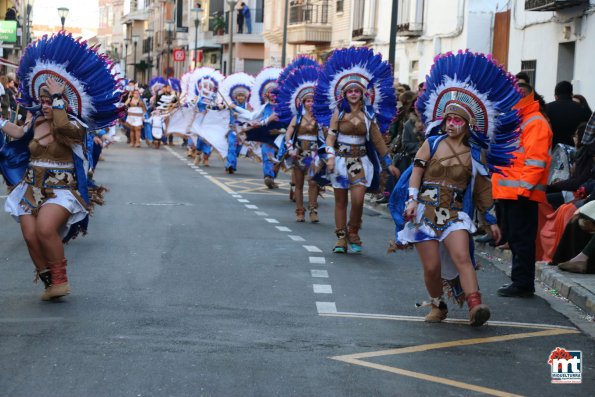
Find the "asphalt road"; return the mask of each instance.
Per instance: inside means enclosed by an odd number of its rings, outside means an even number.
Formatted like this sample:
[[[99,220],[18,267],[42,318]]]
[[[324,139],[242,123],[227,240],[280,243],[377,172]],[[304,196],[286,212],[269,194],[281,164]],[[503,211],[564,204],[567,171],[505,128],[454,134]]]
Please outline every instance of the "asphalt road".
[[[270,191],[263,186],[260,165],[241,158],[238,174],[226,175],[221,161],[213,158],[209,168],[191,166],[181,148],[133,149],[118,143],[107,150],[97,172],[97,181],[111,188],[105,206],[97,208],[88,235],[66,246],[72,294],[58,302],[40,302],[41,284],[32,285],[33,269],[18,227],[6,214],[0,214],[0,261],[3,274],[0,283],[0,396],[20,397],[85,396],[373,396],[560,395],[593,396],[595,376],[595,342],[541,299],[504,299],[494,293],[508,278],[493,266],[484,266],[478,274],[485,301],[494,312],[488,325],[478,329],[466,326],[467,310],[450,304],[449,322],[431,325],[420,321],[425,312],[413,304],[427,298],[417,257],[413,251],[387,255],[385,250],[393,232],[392,220],[367,209],[363,228],[364,254],[337,256],[330,251],[335,243],[332,194],[320,201],[321,224],[294,222],[294,206],[287,198],[287,175],[280,176],[281,189]],[[582,385],[552,385],[548,355],[557,347],[582,351]]]

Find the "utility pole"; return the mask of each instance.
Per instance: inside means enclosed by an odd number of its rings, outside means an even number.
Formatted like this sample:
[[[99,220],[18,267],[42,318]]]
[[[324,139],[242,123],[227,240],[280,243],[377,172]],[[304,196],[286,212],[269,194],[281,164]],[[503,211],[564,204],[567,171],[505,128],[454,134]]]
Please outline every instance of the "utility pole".
[[[393,74],[395,69],[396,47],[397,34],[398,28],[397,29],[398,21],[398,0],[392,0],[392,5],[391,22],[390,29],[389,50],[388,63],[393,67]]]
[[[289,0],[285,0],[284,20],[283,27],[283,34],[282,53],[281,66],[284,67],[286,66],[287,50],[287,36],[288,20],[288,16]]]
[[[229,71],[228,75],[231,75],[233,72],[233,29],[234,29],[233,25],[234,13],[235,7],[237,3],[237,0],[227,0],[230,9],[229,14],[229,21],[228,25],[229,29],[229,67]]]

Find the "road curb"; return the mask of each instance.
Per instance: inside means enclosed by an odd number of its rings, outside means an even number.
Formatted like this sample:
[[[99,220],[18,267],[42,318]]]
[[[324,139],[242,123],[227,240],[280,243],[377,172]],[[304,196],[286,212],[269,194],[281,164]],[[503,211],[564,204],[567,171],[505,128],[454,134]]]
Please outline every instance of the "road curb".
[[[595,316],[595,294],[583,286],[572,280],[556,267],[548,265],[539,261],[536,265],[535,280],[541,282],[549,288],[556,291],[560,296],[568,300],[585,312],[588,316]],[[476,254],[482,261],[486,261],[510,276],[510,266],[512,259],[510,251],[505,251],[499,250],[486,244],[476,244]],[[366,206],[371,209],[379,212],[391,217],[390,212],[386,205],[374,203],[366,196]]]

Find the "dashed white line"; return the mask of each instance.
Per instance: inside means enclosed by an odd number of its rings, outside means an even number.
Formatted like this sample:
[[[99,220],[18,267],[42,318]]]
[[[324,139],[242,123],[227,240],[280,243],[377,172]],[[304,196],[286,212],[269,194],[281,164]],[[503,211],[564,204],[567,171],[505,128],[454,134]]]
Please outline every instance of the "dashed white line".
[[[260,211],[255,211],[255,214],[259,216],[268,216],[268,213]]]
[[[309,259],[309,263],[314,264],[325,264],[326,262],[325,257],[316,257],[310,256]]]
[[[316,304],[317,310],[319,314],[324,314],[337,313],[337,311],[335,302],[316,302]]]
[[[257,209],[259,208],[255,205],[247,204],[244,206],[249,209]]]
[[[294,241],[298,241],[302,242],[306,240],[303,237],[295,235],[288,235],[288,237]]]
[[[279,221],[275,219],[267,218],[264,219],[269,223],[276,224],[274,223],[279,223]]]
[[[308,245],[303,245],[304,248],[309,252],[315,252],[319,253],[323,251],[318,248],[319,247]]]
[[[242,198],[242,196],[237,194],[233,194],[235,195],[232,195],[232,197],[240,199],[238,198]]]
[[[321,294],[332,294],[332,286],[327,284],[313,284],[313,289],[314,293]]]
[[[246,199],[238,199],[237,201],[241,203],[249,203],[250,201]]]
[[[312,269],[311,272],[311,276],[315,278],[328,278],[328,271],[326,270]]]
[[[289,227],[281,226],[276,226],[277,229],[282,232],[291,232],[291,229],[287,228]]]

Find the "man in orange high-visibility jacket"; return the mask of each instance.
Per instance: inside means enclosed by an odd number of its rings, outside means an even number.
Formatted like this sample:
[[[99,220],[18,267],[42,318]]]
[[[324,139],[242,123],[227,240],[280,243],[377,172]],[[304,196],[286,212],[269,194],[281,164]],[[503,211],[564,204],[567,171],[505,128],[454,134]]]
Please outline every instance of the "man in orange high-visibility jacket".
[[[514,107],[522,117],[518,148],[515,153],[515,158],[510,166],[502,169],[503,174],[493,174],[492,179],[492,197],[497,200],[501,212],[500,216],[506,231],[509,245],[512,252],[511,284],[505,285],[498,290],[498,295],[508,297],[531,297],[534,293],[536,242],[538,219],[538,203],[547,201],[545,193],[549,171],[553,133],[547,120],[539,110],[539,103],[535,99],[533,89],[528,84],[519,84],[524,96]]]

